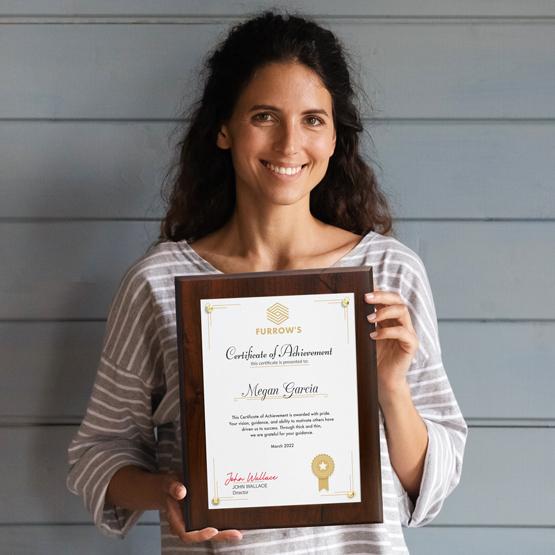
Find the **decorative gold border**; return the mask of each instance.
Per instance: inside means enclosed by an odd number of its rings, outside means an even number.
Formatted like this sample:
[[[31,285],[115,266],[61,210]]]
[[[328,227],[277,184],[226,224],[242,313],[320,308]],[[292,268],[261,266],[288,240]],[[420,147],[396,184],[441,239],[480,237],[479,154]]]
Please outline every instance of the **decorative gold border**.
[[[232,307],[241,306],[241,303],[227,303],[211,304],[209,301],[204,304],[204,310],[208,315],[207,319],[208,325],[207,342],[208,350],[211,350],[211,341],[212,319],[212,312],[216,309],[226,309]]]
[[[214,506],[220,505],[221,501],[243,501],[247,500],[248,496],[246,497],[241,496],[239,497],[228,496],[220,497],[218,493],[218,482],[216,479],[215,460],[213,457],[213,489],[214,495],[210,501],[210,504]],[[349,479],[349,485],[350,489],[346,491],[338,491],[327,493],[319,493],[320,496],[345,496],[351,500],[356,494],[353,487],[354,463],[353,451],[351,451],[351,471],[348,477]]]
[[[354,490],[353,486],[354,464],[353,453],[351,450],[351,472],[349,475],[349,485],[350,489],[347,491],[338,491],[325,494],[324,493],[320,493],[321,496],[345,496],[351,499],[357,494]]]
[[[346,334],[347,344],[350,344],[349,316],[349,312],[350,300],[347,296],[342,299],[315,299],[314,302],[324,302],[328,304],[340,304],[344,310],[343,309],[344,318],[346,326]]]
[[[342,299],[331,299],[327,298],[319,299],[314,299],[314,302],[324,302],[328,304],[340,304],[343,309],[344,320],[346,324],[346,334],[347,344],[350,344],[349,315],[350,300],[347,296]],[[215,309],[226,309],[230,307],[242,306],[240,303],[226,303],[212,304],[207,301],[204,305],[204,309],[208,316],[208,332],[207,336],[208,342],[208,350],[211,350],[211,340],[212,314]],[[220,497],[218,493],[218,482],[216,478],[215,461],[213,458],[213,489],[214,495],[210,501],[211,505],[218,506],[222,500],[229,501],[244,501],[246,497],[236,497],[230,496]],[[320,496],[346,496],[351,499],[356,494],[353,488],[353,482],[354,468],[353,453],[351,450],[351,472],[348,477],[350,489],[347,491],[338,491],[325,494],[321,492]],[[302,397],[328,396],[327,394],[307,394]],[[234,400],[257,400],[260,398],[249,398],[242,397],[238,398],[234,398]],[[274,397],[279,400],[282,397]]]
[[[240,497],[226,496],[220,497],[218,493],[218,481],[216,480],[215,461],[213,458],[213,489],[214,495],[210,501],[210,504],[216,506],[221,504],[222,500],[226,501],[245,500],[245,497]]]

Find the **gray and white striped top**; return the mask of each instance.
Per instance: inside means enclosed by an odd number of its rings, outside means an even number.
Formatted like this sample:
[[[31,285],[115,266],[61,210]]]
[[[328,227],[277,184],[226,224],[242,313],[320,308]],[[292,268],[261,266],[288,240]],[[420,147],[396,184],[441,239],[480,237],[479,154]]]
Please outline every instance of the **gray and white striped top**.
[[[71,492],[81,496],[96,525],[104,534],[123,538],[142,513],[107,505],[105,495],[109,480],[119,468],[131,464],[153,471],[180,471],[181,459],[178,370],[175,311],[174,276],[181,275],[221,273],[197,254],[186,241],[157,243],[130,267],[123,277],[110,307],[96,379],[84,419],[68,449],[69,469],[67,484]],[[172,535],[165,519],[161,517],[161,552],[166,555],[181,553],[216,553],[251,555],[281,553],[297,554],[407,553],[401,526],[423,526],[438,514],[446,497],[459,482],[467,433],[467,428],[443,368],[435,308],[426,271],[419,256],[395,238],[369,231],[349,253],[336,262],[334,266],[373,266],[375,288],[397,292],[407,305],[419,340],[419,348],[409,368],[408,378],[413,400],[427,427],[429,439],[420,494],[414,506],[404,490],[390,463],[383,418],[380,413],[380,427],[384,524],[247,530],[240,542],[206,542],[202,544],[186,545]]]

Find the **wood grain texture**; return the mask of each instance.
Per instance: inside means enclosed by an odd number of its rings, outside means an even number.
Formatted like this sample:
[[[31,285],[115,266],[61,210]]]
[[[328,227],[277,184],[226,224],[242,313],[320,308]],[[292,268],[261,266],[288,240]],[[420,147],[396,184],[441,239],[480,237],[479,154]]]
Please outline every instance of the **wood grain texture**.
[[[200,529],[210,526],[220,529],[240,529],[330,525],[383,522],[382,505],[380,449],[375,342],[365,347],[364,340],[375,327],[365,318],[374,308],[363,301],[364,292],[372,290],[372,269],[332,268],[321,270],[296,270],[228,275],[175,277],[177,316],[183,465],[185,481],[196,485],[196,490],[185,500],[184,512],[187,529]],[[274,506],[210,510],[207,505],[208,493],[206,447],[206,420],[204,402],[204,387],[200,303],[201,299],[327,294],[350,292],[355,293],[356,379],[358,395],[358,445],[360,472],[361,501],[357,503],[335,503],[316,505]]]

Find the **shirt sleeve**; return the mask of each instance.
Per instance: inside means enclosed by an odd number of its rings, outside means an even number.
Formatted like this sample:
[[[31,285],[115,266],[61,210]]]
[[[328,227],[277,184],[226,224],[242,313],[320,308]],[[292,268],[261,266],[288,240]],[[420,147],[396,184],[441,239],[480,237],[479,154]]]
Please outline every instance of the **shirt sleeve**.
[[[133,465],[149,471],[157,471],[155,431],[152,420],[152,395],[160,354],[148,282],[138,268],[131,268],[123,278],[110,306],[103,342],[101,355],[92,392],[84,418],[68,448],[69,471],[67,477],[67,487],[73,493],[82,497],[85,506],[92,516],[94,523],[105,535],[123,538],[141,515],[143,511],[134,511],[108,504],[105,499],[109,482],[116,471],[127,465]]]
[[[409,309],[411,319],[419,340],[419,347],[408,371],[407,378],[413,402],[428,430],[428,444],[419,494],[414,504],[411,500],[393,469],[393,476],[398,498],[402,525],[409,527],[423,526],[433,520],[438,514],[445,500],[460,481],[464,451],[468,430],[449,382],[442,361],[436,312],[427,273],[421,260],[415,253],[411,253],[414,262],[400,268],[399,293]]]

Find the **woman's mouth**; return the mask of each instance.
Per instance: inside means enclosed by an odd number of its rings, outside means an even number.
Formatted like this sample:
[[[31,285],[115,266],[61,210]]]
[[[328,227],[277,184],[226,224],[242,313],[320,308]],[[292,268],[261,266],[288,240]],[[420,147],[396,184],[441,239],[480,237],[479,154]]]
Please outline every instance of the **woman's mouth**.
[[[308,164],[301,164],[297,166],[290,167],[286,167],[272,164],[271,162],[265,160],[261,160],[261,162],[267,170],[268,170],[275,176],[282,178],[295,178],[300,175]]]

